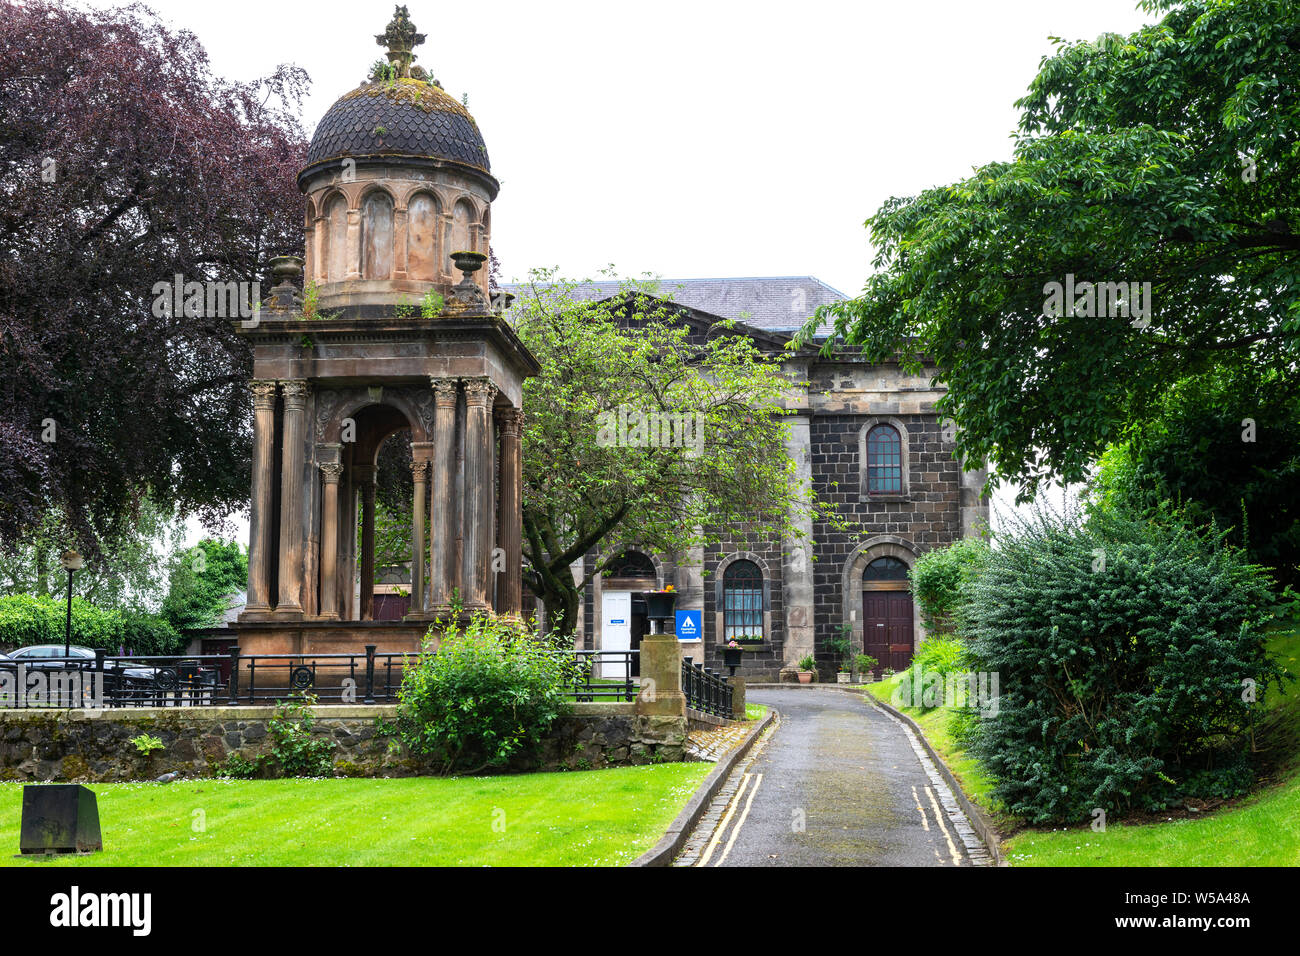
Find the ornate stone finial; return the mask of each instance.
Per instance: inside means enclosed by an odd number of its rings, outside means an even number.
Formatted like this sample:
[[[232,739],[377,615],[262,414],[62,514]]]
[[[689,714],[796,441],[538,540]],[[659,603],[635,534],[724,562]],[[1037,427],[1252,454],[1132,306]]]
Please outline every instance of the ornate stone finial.
[[[462,272],[462,280],[452,288],[445,311],[452,314],[467,315],[488,315],[490,311],[490,304],[486,295],[473,279],[473,273],[479,270],[488,257],[484,253],[469,251],[459,251],[450,253],[457,269]]]
[[[265,305],[270,311],[298,311],[304,302],[296,284],[303,274],[303,260],[295,256],[282,255],[272,257],[269,262],[276,283],[271,290],[271,294]]]
[[[404,78],[410,78],[412,66],[417,57],[413,52],[414,47],[423,44],[426,38],[424,34],[419,34],[411,21],[406,5],[395,6],[395,12],[384,33],[376,36],[376,43],[386,48],[388,59],[395,69],[398,76]]]

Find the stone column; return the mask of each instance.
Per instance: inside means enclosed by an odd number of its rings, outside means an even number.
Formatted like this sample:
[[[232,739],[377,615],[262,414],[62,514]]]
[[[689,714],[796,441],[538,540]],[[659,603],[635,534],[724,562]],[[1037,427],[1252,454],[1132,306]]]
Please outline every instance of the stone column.
[[[442,613],[451,602],[453,590],[460,586],[459,569],[454,560],[456,533],[454,498],[454,485],[456,418],[458,383],[456,379],[433,378],[432,382],[435,392],[435,414],[431,485],[430,611]]]
[[[302,525],[305,416],[304,411],[309,385],[303,380],[281,381],[284,397],[280,515],[279,593],[276,611],[300,615],[302,611],[301,600],[303,564],[303,530]]]
[[[320,465],[323,485],[322,516],[320,615],[324,619],[339,620],[337,571],[339,553],[338,502],[339,482],[344,467],[338,462],[327,462]]]
[[[321,214],[314,219],[312,268],[305,273],[308,278],[315,281],[319,284],[325,282],[328,277],[328,265],[325,260],[326,244],[326,237],[328,233],[328,223],[325,215]]]
[[[361,215],[360,208],[347,210],[347,220],[346,279],[351,280],[360,279],[361,237]]]
[[[362,546],[360,581],[360,611],[358,616],[360,620],[373,620],[374,603],[375,549],[375,509],[376,487],[373,469],[368,469],[360,477],[360,488],[362,496]]]
[[[274,448],[274,406],[277,386],[275,381],[254,381],[249,384],[253,395],[254,415],[254,443],[252,468],[249,555],[249,570],[246,612],[266,612],[270,610],[270,567],[269,558],[271,549]]]
[[[392,275],[393,280],[406,279],[408,272],[408,224],[409,212],[407,206],[403,206],[394,210],[393,258]]]
[[[784,637],[782,679],[796,680],[797,662],[803,657],[814,654],[815,644],[814,610],[815,600],[812,553],[813,527],[810,515],[796,516],[793,523],[803,534],[799,537],[788,537],[782,541],[783,583],[783,605],[786,617]],[[807,413],[806,384],[800,391],[803,413],[791,418],[786,450],[795,467],[791,480],[795,489],[806,488],[811,480],[811,452],[810,417]]]
[[[516,617],[522,616],[522,462],[521,449],[522,411],[515,408],[506,408],[501,413],[501,446],[499,466],[500,508],[499,545],[504,553],[504,573],[501,606],[503,613]]]
[[[412,563],[411,600],[408,613],[412,615],[422,615],[425,609],[424,564],[425,511],[428,494],[427,489],[427,474],[428,468],[427,451],[422,452],[419,446],[426,443],[417,443],[414,448],[414,457],[411,463],[414,484],[412,528]]]
[[[488,584],[491,556],[494,495],[494,479],[491,465],[493,452],[492,409],[496,387],[486,377],[466,380],[467,415],[466,419],[464,497],[462,512],[463,530],[463,561],[462,576],[466,610],[487,609]]]

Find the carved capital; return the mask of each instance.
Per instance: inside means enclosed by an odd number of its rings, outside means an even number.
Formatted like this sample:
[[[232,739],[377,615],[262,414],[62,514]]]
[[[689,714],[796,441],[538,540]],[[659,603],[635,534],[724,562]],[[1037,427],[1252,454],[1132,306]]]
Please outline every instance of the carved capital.
[[[304,380],[284,380],[280,382],[283,390],[287,407],[303,407],[309,392],[309,384]]]
[[[277,384],[274,380],[255,380],[250,382],[250,390],[252,394],[254,409],[270,409],[274,407]]]
[[[320,467],[324,481],[328,484],[338,484],[343,470],[343,464],[335,462],[321,463]]]
[[[497,414],[503,434],[516,440],[521,436],[523,416],[522,409],[508,407],[500,410]]]
[[[484,377],[467,379],[465,383],[467,402],[470,406],[490,407],[497,391],[496,386],[488,379]]]
[[[434,390],[436,404],[440,406],[455,406],[459,379],[453,378],[441,378],[435,377],[430,380]]]
[[[410,463],[413,479],[418,482],[425,480],[428,463],[426,459],[413,459]]]

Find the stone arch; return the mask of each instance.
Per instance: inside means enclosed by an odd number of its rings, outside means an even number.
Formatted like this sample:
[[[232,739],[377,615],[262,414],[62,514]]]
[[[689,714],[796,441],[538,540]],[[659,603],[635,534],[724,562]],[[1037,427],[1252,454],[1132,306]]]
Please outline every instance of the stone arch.
[[[362,279],[388,279],[392,275],[394,246],[395,201],[393,195],[383,186],[373,185],[363,193],[360,200],[360,270]]]
[[[473,201],[467,196],[462,196],[454,203],[451,212],[449,247],[444,251],[444,259],[447,264],[447,270],[454,277],[459,275],[450,257],[453,252],[472,250],[474,238],[474,227],[478,220],[478,215]]]
[[[411,192],[406,201],[407,214],[407,254],[408,258],[407,273],[409,278],[432,282],[438,280],[441,257],[438,240],[441,229],[443,204],[437,193],[429,188],[417,188]]]
[[[859,544],[845,559],[841,582],[841,621],[852,623],[851,639],[855,649],[860,650],[863,646],[863,624],[861,610],[863,590],[862,583],[864,569],[876,558],[888,556],[897,558],[902,561],[911,569],[921,552],[916,545],[904,538],[893,535],[876,535]],[[913,594],[913,636],[914,648],[925,639],[918,606]]]
[[[330,444],[340,443],[343,423],[346,419],[353,418],[364,409],[371,406],[388,406],[394,408],[404,416],[412,432],[412,442],[431,442],[432,416],[432,393],[428,394],[428,404],[420,400],[425,397],[421,391],[413,395],[391,388],[383,388],[377,398],[372,396],[368,390],[349,391],[339,395],[331,406],[321,408],[317,415],[324,413],[323,427],[319,430],[319,441]]]
[[[324,251],[320,265],[320,273],[326,282],[342,282],[346,278],[348,261],[347,235],[349,202],[347,196],[342,191],[334,191],[323,200],[321,208],[324,215],[323,224],[324,231],[323,244]]]
[[[858,429],[858,452],[860,479],[860,500],[908,500],[910,493],[910,458],[909,435],[907,425],[899,418],[892,416],[880,416],[867,419]],[[892,427],[899,433],[901,456],[901,493],[896,493],[871,495],[868,491],[868,475],[867,436],[873,427],[884,424]]]

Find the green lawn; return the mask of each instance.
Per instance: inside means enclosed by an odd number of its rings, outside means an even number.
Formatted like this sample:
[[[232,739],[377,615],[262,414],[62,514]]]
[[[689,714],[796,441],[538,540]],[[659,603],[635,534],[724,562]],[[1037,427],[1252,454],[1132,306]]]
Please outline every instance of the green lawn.
[[[768,709],[766,705],[746,703],[745,719],[750,721],[761,720],[766,714]]]
[[[105,851],[87,856],[17,860],[22,785],[0,783],[0,866],[224,866],[547,865],[560,866],[624,865],[655,844],[714,765],[707,763],[674,763],[593,771],[464,778],[355,779],[243,781],[201,780],[166,784],[142,783],[95,785]]]
[[[1053,830],[1024,829],[1004,842],[1003,851],[1012,866],[1300,866],[1300,684],[1287,682],[1281,694],[1273,687],[1266,702],[1268,713],[1256,742],[1272,759],[1269,780],[1254,793],[1222,809],[1199,816],[1182,814],[1162,822],[1139,824],[1110,823],[1103,834],[1086,826]],[[902,709],[919,724],[969,795],[1005,832],[1014,829],[1016,822],[999,813],[989,796],[992,782],[971,757],[954,745],[946,730],[951,712],[940,707],[923,714],[913,708]],[[1269,646],[1289,672],[1300,675],[1300,629],[1274,633]],[[871,693],[888,702],[896,680],[868,687]]]

